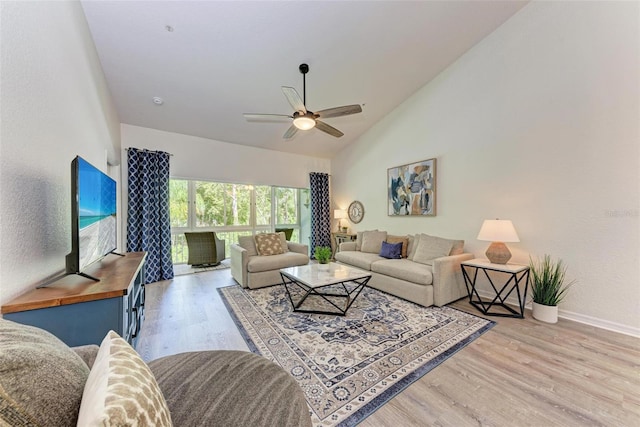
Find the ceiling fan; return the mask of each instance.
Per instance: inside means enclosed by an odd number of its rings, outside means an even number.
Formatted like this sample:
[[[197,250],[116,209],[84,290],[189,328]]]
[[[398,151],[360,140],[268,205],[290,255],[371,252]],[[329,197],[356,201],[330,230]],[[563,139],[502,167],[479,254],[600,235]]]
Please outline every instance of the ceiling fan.
[[[344,135],[341,131],[318,119],[324,119],[361,113],[362,109],[359,104],[349,105],[326,109],[316,112],[312,112],[306,108],[306,75],[309,70],[309,66],[303,63],[299,66],[299,70],[303,75],[303,98],[300,97],[298,93],[294,88],[283,86],[282,91],[290,104],[294,109],[293,115],[273,114],[265,114],[245,113],[244,116],[247,120],[263,120],[293,119],[293,123],[283,135],[283,139],[290,139],[296,134],[298,130],[307,130],[315,128],[338,138]]]

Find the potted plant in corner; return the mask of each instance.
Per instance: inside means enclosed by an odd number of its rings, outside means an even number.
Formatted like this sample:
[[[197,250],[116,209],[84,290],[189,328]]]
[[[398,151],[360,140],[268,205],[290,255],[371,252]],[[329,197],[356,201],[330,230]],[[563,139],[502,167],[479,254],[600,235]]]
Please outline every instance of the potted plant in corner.
[[[317,261],[321,264],[325,264],[329,263],[330,260],[332,255],[332,251],[330,247],[326,246],[316,246],[314,252],[314,256]]]
[[[569,287],[573,285],[575,280],[565,284],[566,268],[563,264],[562,260],[553,261],[549,255],[545,255],[543,259],[536,262],[530,259],[531,289],[533,302],[532,306],[533,316],[535,319],[549,323],[556,323],[558,316],[558,305],[563,299]]]

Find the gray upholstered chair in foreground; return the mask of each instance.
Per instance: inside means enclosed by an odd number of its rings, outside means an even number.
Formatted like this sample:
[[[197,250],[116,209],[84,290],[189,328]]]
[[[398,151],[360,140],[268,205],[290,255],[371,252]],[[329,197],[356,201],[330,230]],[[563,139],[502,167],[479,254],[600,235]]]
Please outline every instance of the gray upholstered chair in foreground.
[[[100,425],[172,427],[216,426],[233,427],[239,426],[266,427],[282,426],[311,427],[311,417],[304,393],[294,378],[280,366],[257,354],[238,351],[198,351],[167,356],[145,364],[132,347],[113,332],[108,333],[100,347],[93,345],[71,348],[47,331],[0,318],[0,425],[62,427],[80,425]]]
[[[226,257],[225,248],[225,240],[218,239],[215,232],[184,232],[188,248],[188,259],[187,264],[194,266],[218,265]]]

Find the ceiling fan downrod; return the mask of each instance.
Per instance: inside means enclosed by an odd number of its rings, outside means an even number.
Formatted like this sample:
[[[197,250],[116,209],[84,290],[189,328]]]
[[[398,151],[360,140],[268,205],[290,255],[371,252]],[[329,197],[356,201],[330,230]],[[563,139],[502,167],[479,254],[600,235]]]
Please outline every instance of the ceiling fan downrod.
[[[303,75],[303,102],[305,106],[307,105],[306,100],[306,73],[308,73],[309,69],[309,68],[308,64],[304,63],[299,66],[299,70]]]

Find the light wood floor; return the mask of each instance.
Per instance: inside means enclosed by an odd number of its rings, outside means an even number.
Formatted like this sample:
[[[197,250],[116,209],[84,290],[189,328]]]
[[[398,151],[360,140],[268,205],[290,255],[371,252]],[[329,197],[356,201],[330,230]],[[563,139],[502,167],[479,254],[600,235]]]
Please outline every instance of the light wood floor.
[[[534,321],[528,311],[525,319],[495,318],[496,326],[410,386],[362,422],[362,427],[395,426],[640,426],[640,339],[561,319],[555,326]],[[228,269],[189,275],[147,286],[146,312],[137,349],[145,360],[186,351],[213,349],[248,349],[220,298],[216,288],[235,284]],[[478,314],[464,299],[453,304],[456,308]]]

